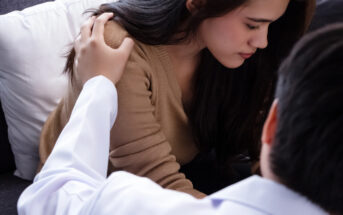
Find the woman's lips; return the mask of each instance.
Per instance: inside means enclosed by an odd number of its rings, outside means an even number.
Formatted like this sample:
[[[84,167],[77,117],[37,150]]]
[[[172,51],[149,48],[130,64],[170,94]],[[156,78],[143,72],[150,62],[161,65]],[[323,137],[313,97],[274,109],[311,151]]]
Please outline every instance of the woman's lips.
[[[253,54],[254,53],[239,53],[239,54],[243,59],[247,59],[251,57]]]

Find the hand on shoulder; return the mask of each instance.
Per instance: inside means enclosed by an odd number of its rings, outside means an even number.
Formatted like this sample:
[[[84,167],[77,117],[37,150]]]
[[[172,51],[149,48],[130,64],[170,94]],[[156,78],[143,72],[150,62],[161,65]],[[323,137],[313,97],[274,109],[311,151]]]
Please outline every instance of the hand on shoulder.
[[[113,13],[104,13],[97,17],[94,16],[87,20],[82,26],[80,36],[76,40],[74,46],[76,54],[74,64],[74,70],[78,80],[82,81],[82,85],[88,80],[96,76],[101,75],[105,76],[115,84],[118,82],[125,68],[126,64],[134,45],[133,39],[125,38],[119,48],[113,49],[106,44],[104,38],[104,27],[106,22],[113,17]]]

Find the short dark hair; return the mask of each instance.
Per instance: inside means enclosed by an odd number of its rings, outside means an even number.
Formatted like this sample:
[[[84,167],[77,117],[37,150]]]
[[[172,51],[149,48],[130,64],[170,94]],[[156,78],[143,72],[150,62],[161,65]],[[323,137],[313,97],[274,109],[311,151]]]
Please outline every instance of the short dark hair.
[[[343,129],[343,24],[334,24],[309,34],[299,41],[290,55],[279,68],[279,77],[276,90],[276,96],[279,100],[278,113],[278,122],[275,140],[270,156],[271,168],[273,172],[285,185],[302,194],[312,201],[331,213],[343,214],[343,143],[342,139]]]

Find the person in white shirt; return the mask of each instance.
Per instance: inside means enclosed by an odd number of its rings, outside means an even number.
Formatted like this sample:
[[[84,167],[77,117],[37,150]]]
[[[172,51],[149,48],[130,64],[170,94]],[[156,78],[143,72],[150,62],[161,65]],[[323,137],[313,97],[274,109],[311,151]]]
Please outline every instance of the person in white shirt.
[[[308,35],[299,42],[280,68],[275,101],[272,106],[262,132],[261,169],[263,177],[253,176],[202,199],[197,199],[188,194],[162,188],[151,180],[118,170],[107,177],[107,165],[109,153],[109,140],[110,130],[115,120],[117,111],[117,97],[115,83],[119,80],[134,43],[131,39],[125,39],[120,48],[115,51],[105,44],[103,37],[104,23],[113,15],[106,13],[96,18],[91,18],[83,27],[80,36],[75,43],[76,55],[75,71],[84,86],[76,103],[69,121],[61,134],[51,155],[41,171],[35,178],[34,183],[23,192],[18,202],[18,214],[58,214],[135,215],[155,215],[174,214],[178,215],[201,214],[265,215],[302,215],[343,214],[343,146],[341,139],[343,128],[343,25],[335,25]]]

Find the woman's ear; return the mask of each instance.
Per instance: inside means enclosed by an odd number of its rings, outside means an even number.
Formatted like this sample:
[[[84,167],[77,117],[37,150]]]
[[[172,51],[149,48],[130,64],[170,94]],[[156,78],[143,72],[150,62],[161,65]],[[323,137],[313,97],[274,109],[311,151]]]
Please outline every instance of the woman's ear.
[[[205,5],[206,1],[207,0],[186,0],[186,7],[191,14],[193,14],[199,10],[199,9]]]
[[[271,108],[270,109],[268,116],[264,124],[263,130],[262,133],[262,143],[266,144],[271,145],[274,141],[277,125],[277,114],[278,104],[278,100],[274,100],[274,101]]]

